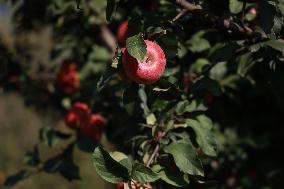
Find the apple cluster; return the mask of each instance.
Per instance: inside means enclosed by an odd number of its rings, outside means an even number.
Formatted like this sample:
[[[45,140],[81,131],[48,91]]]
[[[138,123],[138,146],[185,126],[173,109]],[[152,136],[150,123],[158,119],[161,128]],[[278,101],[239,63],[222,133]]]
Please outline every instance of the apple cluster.
[[[65,117],[65,122],[68,127],[72,129],[74,129],[78,131],[80,135],[94,139],[99,140],[100,140],[102,135],[106,128],[106,121],[104,117],[98,114],[92,114],[90,109],[88,105],[86,103],[80,102],[75,102]]]

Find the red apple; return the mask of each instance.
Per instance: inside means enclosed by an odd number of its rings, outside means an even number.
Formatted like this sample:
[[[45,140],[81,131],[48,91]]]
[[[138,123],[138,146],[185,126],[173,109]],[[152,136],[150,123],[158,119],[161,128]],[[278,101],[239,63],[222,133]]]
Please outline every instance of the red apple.
[[[76,64],[68,60],[67,60],[65,61],[64,61],[58,74],[56,80],[56,85],[59,90],[66,94],[70,94],[74,92],[80,88],[80,79],[79,75],[77,71]]]
[[[125,46],[127,37],[128,29],[128,21],[125,21],[121,23],[118,28],[117,32],[117,36],[118,42],[120,45],[121,46]]]
[[[66,114],[64,120],[65,118],[65,122],[67,126],[73,129],[77,128],[77,126],[78,128],[80,124],[80,120],[76,114],[77,113],[75,113],[71,111]]]
[[[80,134],[83,136],[85,136],[93,139],[100,140],[100,139],[102,135],[105,130],[106,126],[106,120],[101,115],[97,114],[92,114],[89,118],[87,122],[83,124],[80,128]]]
[[[143,61],[139,61],[133,57],[126,51],[122,56],[122,60],[124,69],[128,77],[133,81],[137,83],[144,84],[151,84],[155,82],[160,79],[160,78],[164,72],[166,64],[166,60],[165,55],[163,51],[160,46],[156,43],[148,40],[144,40],[147,46],[147,50],[146,55]]]
[[[65,118],[65,122],[67,126],[73,129],[78,129],[89,117],[91,112],[87,104],[82,102],[75,102],[72,107],[66,115]]]

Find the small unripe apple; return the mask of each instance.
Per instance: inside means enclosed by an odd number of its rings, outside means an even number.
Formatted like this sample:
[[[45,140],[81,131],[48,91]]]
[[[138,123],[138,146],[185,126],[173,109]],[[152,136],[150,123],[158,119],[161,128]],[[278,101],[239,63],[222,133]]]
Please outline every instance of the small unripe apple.
[[[117,33],[117,38],[118,42],[120,45],[121,46],[125,46],[128,33],[128,21],[125,21],[121,23],[118,28]]]
[[[56,79],[56,85],[59,90],[66,94],[70,94],[74,92],[80,88],[80,79],[79,74],[77,71],[76,64],[72,62],[69,60],[65,60],[62,65]]]
[[[128,77],[133,81],[137,83],[144,84],[151,84],[155,82],[160,79],[160,78],[164,72],[166,64],[166,60],[165,55],[163,51],[160,46],[156,43],[148,40],[144,40],[147,46],[147,50],[146,55],[143,61],[139,61],[133,57],[126,51],[122,56],[122,60],[124,69]]]
[[[105,118],[98,114],[92,114],[89,118],[87,122],[83,124],[80,128],[80,134],[83,136],[85,136],[93,139],[100,140],[102,135],[106,128],[106,122]]]
[[[118,74],[122,80],[124,80],[128,82],[133,82],[131,80],[127,75],[125,71],[123,66],[121,65],[118,71]],[[122,48],[121,49],[121,53],[124,54],[126,50],[126,48],[124,47]]]
[[[65,116],[65,122],[68,127],[74,129],[78,129],[84,122],[84,121],[88,119],[90,115],[90,111],[91,112],[88,105],[86,103],[80,102],[75,102],[72,107],[69,111]]]

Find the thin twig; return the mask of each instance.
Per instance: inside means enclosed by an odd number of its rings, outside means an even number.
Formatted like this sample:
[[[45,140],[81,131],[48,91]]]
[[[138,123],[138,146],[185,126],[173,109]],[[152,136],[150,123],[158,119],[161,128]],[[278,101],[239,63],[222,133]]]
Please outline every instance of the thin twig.
[[[170,22],[173,23],[175,22],[182,17],[188,12],[188,9],[184,9],[178,14],[176,14],[178,15],[174,17]]]
[[[158,153],[160,149],[160,146],[161,145],[157,144],[153,152],[149,158],[146,164],[147,168],[148,167],[152,164],[154,159]]]

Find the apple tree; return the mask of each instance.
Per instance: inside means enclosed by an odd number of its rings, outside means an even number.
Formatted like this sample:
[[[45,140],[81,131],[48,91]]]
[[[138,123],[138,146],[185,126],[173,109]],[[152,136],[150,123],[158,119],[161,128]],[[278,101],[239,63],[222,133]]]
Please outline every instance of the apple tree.
[[[245,109],[239,108],[244,104],[252,102],[248,95],[269,94],[262,91],[274,91],[279,101],[274,104],[283,104],[283,86],[284,34],[283,27],[284,2],[280,0],[222,0],[218,1],[202,0],[73,0],[25,0],[7,0],[0,3],[0,21],[2,12],[8,17],[7,21],[13,40],[5,40],[10,38],[0,38],[1,76],[0,83],[4,91],[16,91],[24,96],[28,105],[34,107],[43,114],[65,120],[65,131],[52,127],[43,127],[39,133],[39,142],[25,154],[25,167],[6,179],[5,186],[12,187],[18,182],[41,172],[53,174],[58,173],[68,180],[85,179],[80,177],[80,167],[76,165],[72,157],[74,148],[90,153],[90,158],[98,175],[106,181],[114,184],[117,189],[127,189],[208,188],[233,188],[241,185],[245,188],[249,186],[242,183],[225,181],[235,179],[241,170],[247,156],[246,148],[252,149],[257,146],[248,135],[238,135],[242,130],[227,128],[228,125],[249,124],[252,117]],[[37,52],[31,40],[24,39],[22,35],[33,32],[47,32],[51,43],[48,47],[47,58],[36,56]],[[41,143],[55,149],[58,143],[64,143],[64,147],[54,156],[49,159],[42,159],[39,150]],[[254,183],[253,177],[247,177],[246,183]],[[106,143],[114,144],[115,148],[109,148]],[[232,162],[239,162],[233,170]],[[259,188],[266,186],[259,181]],[[246,115],[250,115],[243,121]]]

